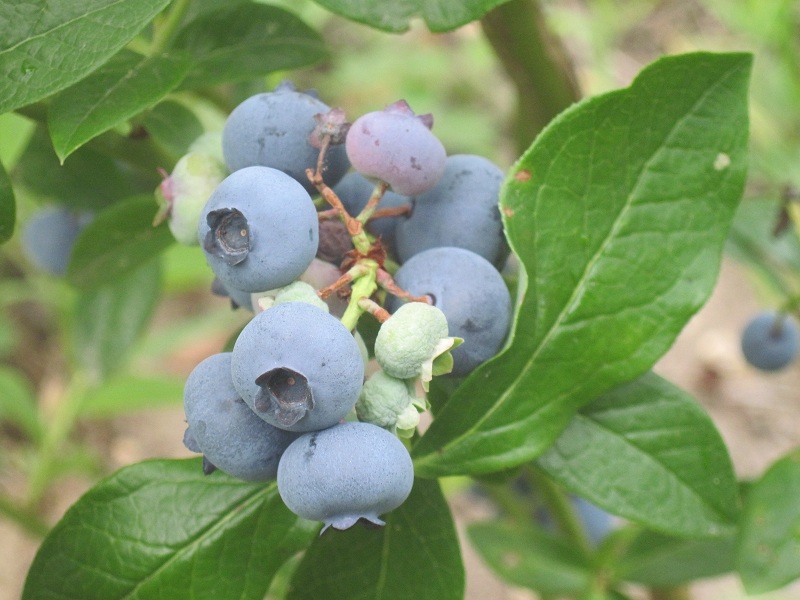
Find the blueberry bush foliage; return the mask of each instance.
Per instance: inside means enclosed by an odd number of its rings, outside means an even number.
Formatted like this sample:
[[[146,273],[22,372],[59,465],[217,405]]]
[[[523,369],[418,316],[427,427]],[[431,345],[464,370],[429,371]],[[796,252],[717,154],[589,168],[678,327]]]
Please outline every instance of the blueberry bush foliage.
[[[751,55],[746,52],[691,52],[664,56],[645,66],[627,87],[581,99],[553,50],[560,47],[533,0],[317,0],[328,11],[391,37],[419,19],[435,35],[479,21],[520,94],[514,138],[523,150],[510,168],[503,170],[496,205],[510,256],[502,275],[511,294],[511,325],[497,356],[484,360],[468,374],[448,375],[433,363],[397,380],[416,379],[420,372],[423,386],[399,386],[414,398],[412,414],[430,407],[431,420],[397,429],[414,465],[410,495],[392,510],[381,511],[382,526],[321,530],[321,523],[293,514],[278,481],[244,481],[218,470],[207,459],[145,460],[106,476],[73,442],[81,419],[119,414],[183,398],[183,382],[135,373],[126,366],[164,294],[169,257],[178,241],[159,211],[155,191],[203,133],[221,132],[228,114],[242,101],[299,69],[331,61],[324,37],[285,4],[241,0],[0,0],[0,239],[4,242],[2,296],[5,306],[40,299],[57,315],[65,368],[71,374],[63,396],[46,419],[35,401],[25,364],[0,367],[0,416],[27,475],[25,496],[0,495],[2,514],[43,540],[24,584],[23,599],[462,599],[466,587],[461,545],[469,542],[499,577],[546,597],[623,600],[634,586],[657,598],[684,598],[693,580],[734,572],[752,594],[779,588],[800,577],[800,454],[780,459],[756,482],[738,482],[725,444],[706,412],[688,393],[651,371],[714,288],[724,249],[770,274],[780,270],[762,259],[774,255],[746,224],[766,221],[763,211],[736,217],[748,174]],[[346,218],[327,193],[324,168],[304,180],[323,224],[333,211],[350,229],[356,256],[349,306],[341,320],[376,354],[378,321],[388,322],[378,284],[399,270],[396,262],[374,254],[374,239],[360,229],[376,206]],[[51,481],[70,469],[87,469],[100,480],[50,529],[36,512]],[[471,525],[459,540],[445,492],[466,481],[497,505],[497,516]],[[205,238],[241,253],[231,230],[212,226],[212,217],[257,236],[238,211],[208,216]],[[462,275],[480,315],[499,315],[498,302],[483,302],[479,280],[472,272]],[[291,345],[291,354],[314,354],[317,332]],[[407,106],[372,90],[373,110]],[[414,122],[434,134],[449,114]],[[59,212],[34,228],[42,203]],[[229,352],[250,315],[230,327]],[[453,337],[442,350],[445,364],[459,349]],[[295,385],[298,373],[281,373],[283,387]],[[188,270],[208,269],[200,254]],[[781,266],[798,254],[777,254]],[[379,470],[389,454],[372,457]],[[186,434],[192,450],[201,437]]]

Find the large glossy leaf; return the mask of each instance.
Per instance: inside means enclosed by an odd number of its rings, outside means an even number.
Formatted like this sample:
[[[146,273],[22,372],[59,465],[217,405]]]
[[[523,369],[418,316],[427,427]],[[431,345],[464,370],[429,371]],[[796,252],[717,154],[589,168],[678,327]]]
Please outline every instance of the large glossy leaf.
[[[306,544],[314,531],[285,508],[273,484],[253,484],[236,480],[218,472],[204,478],[199,458],[182,461],[149,461],[123,469],[97,485],[72,506],[43,542],[29,571],[22,600],[262,600],[273,576],[286,559]]]
[[[548,451],[539,458],[538,465],[569,489],[611,512],[655,529],[679,536],[714,536],[731,529],[737,515],[737,485],[731,462],[723,441],[707,414],[690,396],[663,379],[651,373],[607,393],[582,409],[573,419]]]
[[[470,525],[468,529],[469,539],[486,563],[501,577],[512,584],[532,589],[543,594],[578,594],[586,588],[592,576],[591,565],[587,556],[562,539],[532,526],[518,523],[486,522]]]
[[[118,369],[131,353],[133,344],[139,339],[149,322],[158,300],[161,281],[159,263],[151,262],[126,275],[109,279],[109,284],[92,290],[82,292],[77,298],[74,308],[74,321],[73,342],[75,356],[81,367],[92,374],[96,380],[104,379]]]
[[[800,577],[800,477],[800,450],[796,450],[773,464],[760,480],[751,487],[746,498],[737,553],[737,570],[747,591],[752,594],[767,592],[783,586]]]
[[[48,125],[55,150],[62,161],[78,147],[100,134],[154,105],[179,84],[188,71],[190,64],[187,56],[181,54],[146,57],[124,49],[88,77],[56,96],[48,108]]]
[[[650,531],[644,531],[633,540],[613,566],[615,579],[631,581],[657,587],[665,587],[682,585],[699,579],[720,576],[733,570],[734,558],[735,537],[731,535],[710,539],[683,539],[669,536]]]
[[[277,7],[260,4],[245,3],[202,14],[179,33],[174,45],[176,49],[186,51],[195,63],[181,87],[186,88],[203,87],[219,83],[243,80],[263,75],[276,70],[297,68],[315,63],[323,59],[326,53],[320,36],[293,14]]]
[[[83,78],[105,62],[139,32],[171,0],[90,0],[64,2],[49,0],[1,0],[0,5],[0,113],[24,106],[61,90]]]
[[[410,598],[417,600],[462,600],[464,591],[464,573],[456,532],[448,507],[436,481],[416,480],[411,495],[401,506],[385,516],[386,525],[378,529],[364,527],[359,524],[345,531],[328,531],[314,541],[307,551],[292,580],[287,598],[291,600],[326,600],[337,598],[352,600],[404,600]]]
[[[80,289],[92,289],[105,285],[130,272],[159,254],[175,241],[165,223],[155,228],[152,223],[157,207],[153,196],[137,196],[116,204],[99,213],[95,219],[82,231],[75,243],[67,273],[67,280]]]
[[[512,342],[499,357],[481,366],[456,392],[414,449],[417,472],[424,477],[498,470],[536,457],[552,443],[579,407],[604,392],[645,372],[670,346],[683,326],[708,298],[718,274],[721,251],[746,178],[747,88],[751,55],[698,53],[663,58],[644,70],[628,88],[582,102],[561,114],[539,137],[512,170],[501,192],[501,209],[509,241],[527,272],[527,287],[523,292]]]
[[[390,2],[383,0],[315,0],[321,5],[331,11],[347,18],[385,31],[400,32],[407,30],[412,19],[418,17],[423,19],[431,31],[439,32],[451,30],[478,19],[496,6],[509,0],[394,0]]]
[[[14,195],[8,175],[1,162],[0,164],[0,243],[7,241],[13,234],[16,217],[16,205]]]

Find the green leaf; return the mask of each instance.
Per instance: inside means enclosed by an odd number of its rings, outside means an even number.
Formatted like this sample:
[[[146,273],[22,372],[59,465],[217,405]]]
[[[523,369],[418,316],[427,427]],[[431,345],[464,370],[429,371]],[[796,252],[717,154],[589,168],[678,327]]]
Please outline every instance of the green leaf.
[[[306,545],[312,533],[308,526],[285,508],[274,485],[245,483],[218,472],[204,478],[200,459],[148,461],[125,468],[98,484],[72,506],[43,542],[30,568],[23,593],[23,600],[148,600],[152,599],[187,600],[262,600],[273,576],[286,559]]]
[[[112,206],[99,213],[96,217],[81,233],[75,243],[67,273],[67,280],[78,288],[86,290],[93,289],[107,284],[159,255],[175,241],[165,223],[153,228],[152,221],[157,208],[153,195],[133,197]]]
[[[679,586],[699,579],[720,576],[733,570],[735,537],[727,536],[710,539],[683,539],[669,536],[650,531],[644,531],[635,538],[615,564],[615,576],[618,580],[631,581],[655,587]]]
[[[109,285],[80,293],[74,307],[74,328],[73,339],[76,358],[82,367],[101,380],[109,376],[121,366],[132,351],[132,346],[143,333],[157,304],[161,281],[159,263],[151,262],[124,276],[111,279]]]
[[[14,194],[8,174],[0,162],[0,243],[7,241],[13,235],[16,217],[16,207]]]
[[[0,4],[0,114],[34,102],[61,90],[78,81],[99,67],[129,41],[168,4],[170,0],[86,0],[79,2],[54,2],[47,0],[3,0]]]
[[[162,146],[177,159],[187,153],[189,147],[203,132],[203,127],[200,121],[191,110],[181,103],[173,100],[167,100],[160,103],[145,114],[142,120],[142,124],[155,141]]]
[[[36,130],[11,175],[15,182],[44,197],[74,208],[99,209],[135,193],[134,187],[123,172],[118,163],[110,157],[87,146],[81,148],[75,152],[61,165],[50,140],[46,128],[42,126]]]
[[[42,428],[37,409],[36,400],[33,388],[20,372],[9,367],[0,366],[0,422],[5,421],[18,427],[33,440],[41,439]]]
[[[796,450],[772,465],[762,477],[750,489],[745,502],[736,559],[737,570],[748,593],[759,594],[779,588],[800,577],[800,474],[800,450]]]
[[[587,556],[560,538],[532,526],[521,523],[507,523],[498,521],[471,524],[468,528],[469,539],[483,559],[501,578],[515,585],[531,589],[545,595],[578,594],[585,589],[591,579],[591,568]]]
[[[730,530],[737,516],[738,491],[732,466],[725,444],[708,415],[690,396],[655,374],[650,373],[637,380],[614,389],[583,408],[573,419],[548,451],[538,459],[539,466],[570,490],[611,512],[652,528],[679,536],[701,537],[718,535]]]
[[[81,402],[81,413],[82,417],[99,418],[105,418],[147,408],[155,408],[168,406],[177,407],[182,406],[184,380],[172,377],[144,377],[133,375],[118,375],[92,390]]]
[[[490,10],[509,0],[394,0],[390,3],[383,0],[315,0],[319,4],[339,15],[384,31],[401,32],[408,30],[411,20],[416,17],[422,17],[431,31],[440,32],[452,30],[480,18]]]
[[[501,192],[501,210],[509,241],[527,272],[527,284],[517,311],[514,337],[502,355],[478,368],[456,392],[413,451],[418,475],[425,477],[482,472],[505,468],[537,457],[555,440],[578,408],[600,394],[645,372],[664,354],[687,321],[705,303],[716,281],[723,245],[744,185],[747,162],[747,89],[751,55],[698,53],[663,58],[644,70],[628,88],[581,102],[558,116],[515,165]]]
[[[410,598],[417,600],[462,600],[464,591],[464,572],[455,528],[448,507],[436,481],[416,480],[411,495],[401,506],[384,517],[387,525],[378,529],[355,526],[345,531],[328,530],[311,544],[294,575],[287,598],[291,600],[326,600],[337,598],[352,600],[404,600]]]
[[[62,162],[71,153],[86,142],[154,105],[179,84],[188,71],[190,63],[186,56],[180,55],[145,57],[130,51],[123,50],[90,76],[56,96],[48,108],[48,125],[55,150]]]
[[[277,7],[250,3],[236,5],[204,14],[186,26],[178,35],[173,48],[188,52],[195,64],[180,87],[188,89],[253,78],[278,70],[300,68],[320,61],[327,56],[321,36],[293,14]]]

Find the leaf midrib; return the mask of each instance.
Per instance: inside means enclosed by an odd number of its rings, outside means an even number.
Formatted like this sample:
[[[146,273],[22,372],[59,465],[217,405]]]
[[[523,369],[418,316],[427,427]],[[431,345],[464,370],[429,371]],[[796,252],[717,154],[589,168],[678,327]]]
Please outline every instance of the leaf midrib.
[[[491,417],[516,389],[550,339],[555,336],[558,328],[564,318],[573,307],[590,273],[620,229],[634,201],[635,195],[641,184],[648,169],[665,147],[670,138],[679,130],[702,102],[725,81],[737,71],[739,67],[730,69],[720,77],[714,85],[706,88],[692,106],[670,129],[663,141],[643,165],[619,214],[615,219],[609,232],[598,249],[590,259],[570,297],[539,344],[533,351],[512,382],[483,416],[479,419],[466,431],[441,447],[441,451],[458,443],[466,437],[475,433]],[[532,417],[558,399],[554,399],[549,402],[541,405],[532,412]],[[425,457],[418,459],[418,464],[425,464],[427,457],[436,457],[432,452]],[[538,206],[539,197],[537,192],[536,205]],[[506,350],[513,351],[514,344]]]

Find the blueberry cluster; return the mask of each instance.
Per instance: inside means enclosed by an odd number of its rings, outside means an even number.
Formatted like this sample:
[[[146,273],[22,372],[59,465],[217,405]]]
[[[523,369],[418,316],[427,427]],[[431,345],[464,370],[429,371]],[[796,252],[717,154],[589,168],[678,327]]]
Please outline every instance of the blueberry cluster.
[[[187,379],[184,395],[187,428],[183,443],[192,451],[203,454],[206,474],[218,469],[250,482],[277,479],[279,494],[295,514],[344,530],[360,520],[382,525],[380,516],[402,504],[413,486],[413,465],[403,439],[413,437],[427,403],[422,392],[434,376],[465,376],[500,350],[509,331],[512,305],[508,289],[499,271],[508,255],[498,207],[503,171],[480,155],[448,155],[432,131],[432,116],[415,114],[403,100],[347,123],[342,110],[329,108],[313,94],[297,92],[290,84],[277,89],[248,98],[231,113],[220,136],[200,139],[156,192],[162,207],[157,219],[168,219],[176,240],[199,244],[216,278],[214,290],[255,314],[238,336],[231,352],[218,353],[199,363]],[[361,318],[376,318],[381,324],[374,342],[375,372],[365,381],[369,357],[357,329]]]

